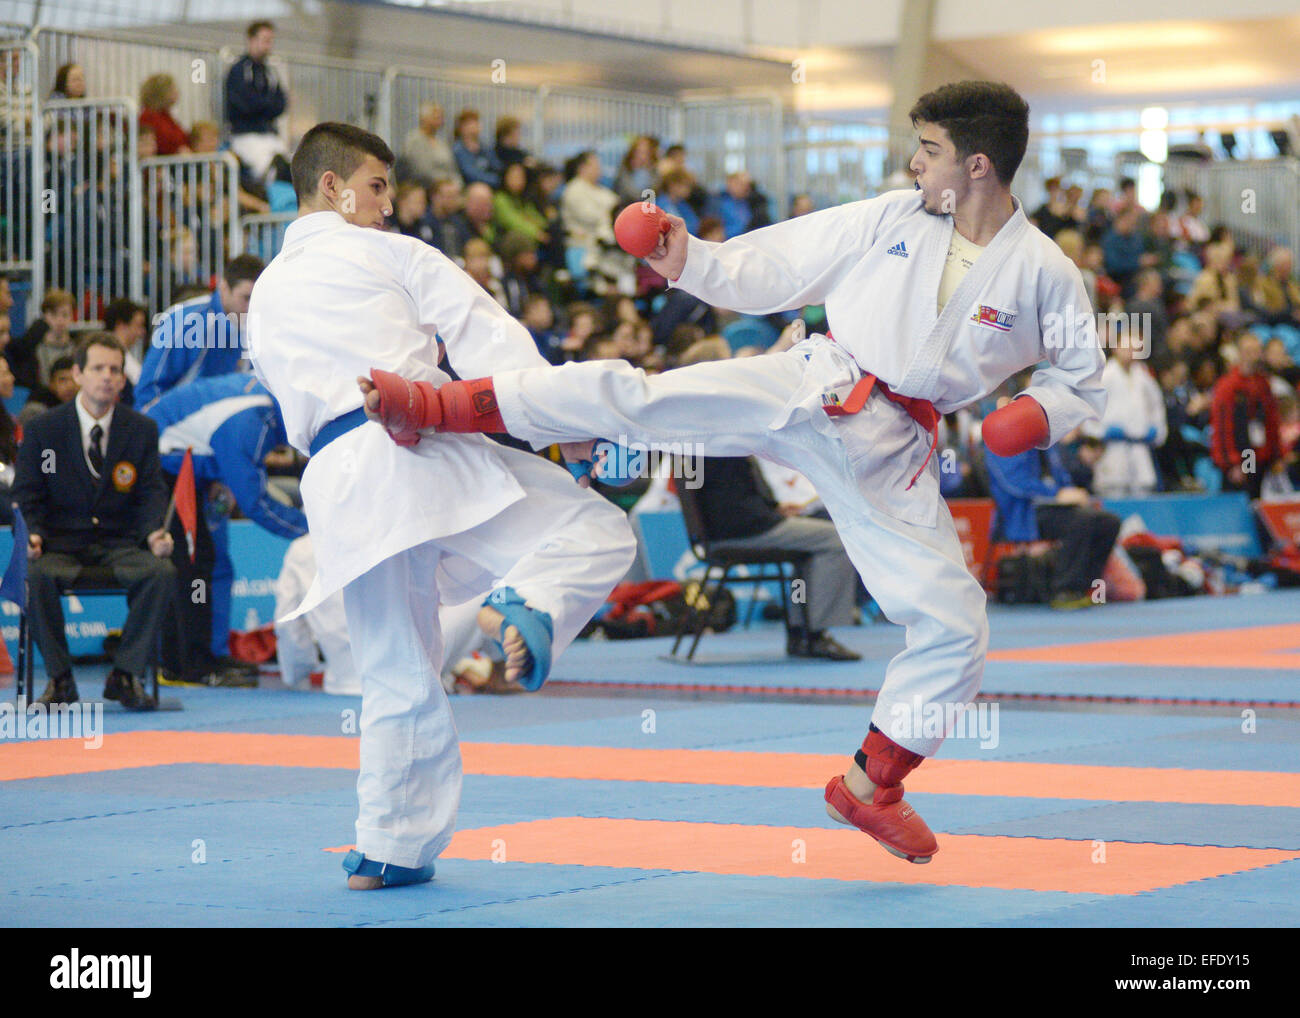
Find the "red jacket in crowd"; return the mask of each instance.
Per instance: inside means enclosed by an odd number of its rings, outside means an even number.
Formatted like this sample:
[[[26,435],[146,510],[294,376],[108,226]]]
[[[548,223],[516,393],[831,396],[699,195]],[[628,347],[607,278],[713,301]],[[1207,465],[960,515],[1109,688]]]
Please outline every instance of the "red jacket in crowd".
[[[157,155],[162,156],[177,154],[181,148],[189,145],[188,135],[167,111],[145,109],[140,114],[140,123],[151,128],[154,133],[157,145]]]
[[[1213,462],[1223,471],[1242,466],[1241,454],[1248,448],[1254,448],[1260,467],[1265,467],[1281,457],[1279,410],[1266,373],[1243,374],[1239,366],[1235,366],[1218,381],[1213,390],[1210,417]],[[1263,427],[1263,444],[1252,441],[1250,434],[1252,422]]]

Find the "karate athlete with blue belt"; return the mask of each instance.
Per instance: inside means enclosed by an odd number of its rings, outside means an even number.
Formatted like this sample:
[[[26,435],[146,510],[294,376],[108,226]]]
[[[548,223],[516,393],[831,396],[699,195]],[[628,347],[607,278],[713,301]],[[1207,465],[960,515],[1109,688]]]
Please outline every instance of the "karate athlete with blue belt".
[[[369,410],[398,435],[500,426],[535,445],[594,436],[652,442],[699,442],[708,456],[762,456],[804,472],[824,500],[855,566],[889,620],[907,627],[906,648],[890,662],[867,735],[846,774],[830,779],[825,797],[831,817],[868,833],[896,856],[927,863],[939,845],[925,821],[902,799],[904,776],[939,749],[948,731],[931,723],[973,702],[982,680],[988,633],[984,591],[968,570],[950,514],[940,497],[935,442],[938,415],[958,410],[993,392],[1012,374],[1046,360],[1017,399],[984,420],[984,441],[1000,455],[1049,445],[1105,407],[1095,321],[1079,272],[1050,239],[1030,224],[1009,186],[1028,144],[1028,106],[1010,87],[988,82],[950,84],[920,98],[910,113],[920,139],[911,163],[918,187],[788,220],[716,245],[689,236],[682,220],[668,215],[639,253],[674,285],[715,306],[761,315],[825,304],[829,329],[779,354],[690,366],[651,377],[625,364],[604,361],[533,370],[506,370],[436,389],[379,374],[360,382]]]
[[[284,244],[253,289],[249,312],[249,351],[255,372],[281,406],[291,445],[311,456],[300,487],[319,568],[312,589],[296,611],[305,612],[341,588],[362,695],[356,848],[344,861],[351,888],[367,889],[431,879],[434,859],[451,840],[463,776],[456,732],[440,673],[444,651],[437,610],[491,590],[478,620],[507,650],[507,676],[534,690],[545,680],[550,664],[578,634],[635,558],[635,542],[624,513],[542,457],[502,446],[480,435],[446,436],[399,445],[366,418],[354,378],[375,364],[437,386],[450,380],[438,366],[440,337],[451,365],[465,375],[546,365],[529,333],[443,253],[413,237],[383,231],[393,153],[379,137],[349,125],[322,123],[307,131],[291,163],[300,216],[286,229]]]

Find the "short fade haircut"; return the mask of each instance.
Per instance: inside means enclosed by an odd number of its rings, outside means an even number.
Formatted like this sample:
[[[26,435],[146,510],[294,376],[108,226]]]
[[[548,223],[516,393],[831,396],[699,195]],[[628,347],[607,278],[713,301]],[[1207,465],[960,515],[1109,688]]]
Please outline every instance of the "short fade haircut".
[[[268,20],[257,20],[250,23],[246,30],[246,38],[251,39],[264,29],[269,29],[274,31],[274,24]]]
[[[293,156],[291,164],[291,177],[299,204],[313,199],[320,179],[325,172],[332,172],[344,179],[351,177],[363,163],[367,155],[372,155],[391,169],[397,158],[380,136],[348,124],[328,121],[315,125],[305,134]]]
[[[82,371],[86,369],[90,347],[98,346],[117,351],[121,355],[123,368],[126,354],[124,346],[112,333],[102,331],[91,333],[78,342],[73,356],[76,367]],[[51,376],[55,373],[52,365]]]
[[[143,306],[132,301],[128,298],[119,298],[112,301],[104,310],[104,331],[112,332],[120,324],[130,324],[137,314],[145,314],[146,310]]]
[[[265,268],[265,264],[260,257],[250,254],[241,254],[227,262],[223,275],[228,287],[234,288],[244,281],[255,282]]]
[[[992,163],[999,183],[1009,186],[1026,152],[1029,132],[1029,106],[1009,84],[986,81],[964,81],[945,85],[920,97],[908,114],[914,128],[920,122],[932,123],[943,128],[952,140],[960,161],[978,153],[986,155]]]

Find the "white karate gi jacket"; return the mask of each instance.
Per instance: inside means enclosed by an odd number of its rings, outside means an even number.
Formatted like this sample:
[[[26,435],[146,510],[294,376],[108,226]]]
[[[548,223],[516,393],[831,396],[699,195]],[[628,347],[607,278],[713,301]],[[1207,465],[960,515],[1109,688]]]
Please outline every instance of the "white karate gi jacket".
[[[799,217],[716,244],[690,237],[686,265],[675,285],[712,304],[758,315],[824,303],[831,335],[863,372],[873,373],[898,394],[930,400],[941,414],[951,412],[988,395],[1013,374],[1047,359],[1024,392],[1044,406],[1050,426],[1049,446],[1085,420],[1100,415],[1106,398],[1099,381],[1104,359],[1096,341],[1095,320],[1079,270],[1049,238],[1027,221],[1018,199],[1012,216],[985,249],[939,314],[937,295],[953,228],[952,216],[926,213],[919,190],[903,190]],[[821,403],[814,378],[790,403],[813,412]]]
[[[1107,395],[1107,406],[1099,424],[1090,423],[1084,427],[1085,433],[1101,438],[1113,427],[1120,428],[1131,441],[1108,440],[1102,455],[1095,466],[1092,486],[1095,493],[1102,495],[1146,494],[1155,491],[1158,479],[1149,445],[1144,441],[1151,430],[1155,428],[1154,447],[1162,446],[1167,438],[1167,415],[1163,396],[1157,383],[1144,364],[1133,362],[1126,373],[1117,359],[1110,358],[1100,378]]]
[[[254,372],[278,399],[290,443],[304,454],[323,425],[363,404],[355,379],[376,367],[440,385],[450,379],[438,366],[437,336],[445,343],[448,358],[464,378],[481,377],[506,369],[547,366],[528,332],[444,254],[416,238],[353,226],[332,210],[300,217],[287,227],[283,247],[257,280],[250,300],[248,342]],[[317,579],[295,614],[304,612],[388,558],[424,542],[466,530],[488,520],[525,495],[489,439],[481,435],[445,434],[407,450],[396,445],[379,425],[368,422],[332,441],[309,461],[300,487],[318,564]],[[439,575],[453,602],[481,590],[456,591],[456,577]]]

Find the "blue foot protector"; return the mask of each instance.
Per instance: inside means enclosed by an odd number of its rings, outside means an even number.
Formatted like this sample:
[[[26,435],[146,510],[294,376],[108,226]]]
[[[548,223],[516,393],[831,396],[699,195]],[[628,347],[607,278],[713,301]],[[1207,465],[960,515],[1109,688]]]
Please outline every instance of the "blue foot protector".
[[[525,690],[534,691],[540,688],[548,677],[551,663],[551,647],[553,636],[553,622],[548,613],[527,607],[524,600],[512,587],[502,587],[493,591],[483,604],[493,608],[503,615],[502,631],[508,626],[515,627],[523,640],[531,658],[532,668],[518,678],[519,683]],[[499,641],[505,633],[501,632],[498,636]]]
[[[645,458],[629,451],[624,445],[607,440],[598,440],[593,450],[594,460],[582,460],[565,464],[577,481],[586,475],[607,486],[618,488],[626,487],[642,475]]]
[[[381,863],[366,858],[360,851],[353,849],[345,857],[342,864],[345,871],[351,874],[367,877],[382,877],[384,887],[421,883],[433,880],[435,873],[434,864],[419,868],[410,868]]]

